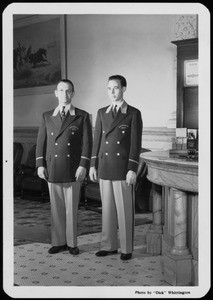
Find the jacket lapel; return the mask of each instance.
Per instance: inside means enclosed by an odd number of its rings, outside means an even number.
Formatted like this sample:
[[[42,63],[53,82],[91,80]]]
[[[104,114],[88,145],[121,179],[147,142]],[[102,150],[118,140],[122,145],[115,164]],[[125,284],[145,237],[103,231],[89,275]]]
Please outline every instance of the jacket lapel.
[[[59,133],[60,134],[74,121],[80,116],[74,115],[70,115],[68,112],[65,118],[62,122],[62,123]]]
[[[61,127],[62,122],[61,119],[59,112],[56,116],[51,115],[50,118],[53,122],[55,125],[57,129],[58,127],[58,131]]]
[[[105,120],[107,127],[108,131],[109,130],[113,121],[112,111],[110,110],[109,112],[105,112],[104,115]]]
[[[112,131],[115,127],[129,115],[128,111],[127,109],[126,113],[122,113],[119,109],[119,111],[113,120],[113,117],[111,117],[112,122],[111,123],[109,127],[107,128],[109,128],[106,133],[106,135]],[[105,114],[108,115],[109,115],[112,113],[110,112],[108,113]],[[109,120],[109,117],[109,116],[105,118],[108,118]]]
[[[59,113],[55,116],[51,116],[51,118],[53,122],[58,130],[58,132],[56,136],[56,139],[63,133],[65,129],[79,117],[78,115],[70,115],[68,112],[64,120],[62,121]]]

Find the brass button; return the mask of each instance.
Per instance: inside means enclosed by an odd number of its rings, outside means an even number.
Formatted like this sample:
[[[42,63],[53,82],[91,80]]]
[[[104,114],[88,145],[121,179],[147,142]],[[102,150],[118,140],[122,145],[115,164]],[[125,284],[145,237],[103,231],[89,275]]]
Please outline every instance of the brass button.
[[[55,157],[59,156],[57,155],[56,153]]]

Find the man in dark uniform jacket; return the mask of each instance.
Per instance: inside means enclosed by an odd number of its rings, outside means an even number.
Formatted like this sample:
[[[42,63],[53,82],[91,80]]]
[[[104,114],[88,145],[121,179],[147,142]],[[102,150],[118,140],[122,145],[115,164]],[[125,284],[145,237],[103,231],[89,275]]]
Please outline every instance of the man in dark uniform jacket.
[[[127,85],[126,80],[123,76],[117,75],[109,76],[108,83],[108,94],[112,102],[112,105],[99,109],[97,116],[94,137],[90,171],[90,177],[93,182],[99,180],[102,204],[102,227],[101,250],[96,253],[97,256],[104,256],[117,253],[118,245],[117,228],[119,227],[120,242],[121,254],[120,259],[126,260],[131,258],[133,250],[134,224],[134,185],[136,181],[136,174],[138,167],[142,135],[142,121],[141,114],[139,110],[127,104],[122,97]]]
[[[82,182],[90,165],[91,152],[92,148],[92,131],[90,119],[88,113],[73,106],[71,102],[74,95],[74,85],[69,79],[60,80],[55,91],[55,95],[58,99],[58,106],[54,109],[44,113],[41,126],[38,135],[36,153],[36,163],[38,176],[48,181],[51,206],[51,218],[52,222],[51,231],[51,240],[52,246],[48,252],[52,254],[68,249],[71,254],[75,255],[79,253],[77,245],[77,214],[80,196],[80,190]]]

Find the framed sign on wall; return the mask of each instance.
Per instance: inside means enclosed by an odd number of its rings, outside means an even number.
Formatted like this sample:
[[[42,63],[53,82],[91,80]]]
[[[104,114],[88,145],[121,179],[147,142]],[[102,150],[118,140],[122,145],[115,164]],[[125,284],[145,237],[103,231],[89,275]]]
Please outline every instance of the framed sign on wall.
[[[66,57],[65,16],[63,15],[13,15],[13,69],[14,95],[43,94],[52,92],[55,85],[61,77],[66,77]]]
[[[199,72],[198,65],[199,61],[198,56],[198,48],[199,42],[198,38],[194,38],[190,39],[174,41],[172,43],[177,46],[177,111],[176,128],[182,128],[199,129],[198,111],[199,107],[198,105],[199,99],[199,95],[198,91],[199,87]]]
[[[197,86],[198,84],[198,60],[196,59],[194,60],[188,60],[184,61],[184,85],[185,87],[190,86]]]

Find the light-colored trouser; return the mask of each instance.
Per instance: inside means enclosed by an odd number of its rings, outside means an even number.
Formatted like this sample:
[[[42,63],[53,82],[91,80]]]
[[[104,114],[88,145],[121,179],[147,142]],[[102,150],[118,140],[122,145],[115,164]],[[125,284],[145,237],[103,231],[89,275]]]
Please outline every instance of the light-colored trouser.
[[[118,249],[118,235],[117,230],[119,227],[119,232],[120,244],[121,252],[125,254],[134,252],[133,251],[134,225],[134,213],[135,215],[134,200],[133,185],[128,186],[125,180],[121,181],[115,181],[99,179],[102,204],[102,229],[101,246],[101,250],[113,251]]]
[[[52,246],[61,246],[66,244],[70,247],[77,247],[77,220],[78,208],[80,197],[80,193],[81,183],[75,182],[69,182],[67,183],[48,183],[49,191],[50,195],[51,209],[51,240]]]

